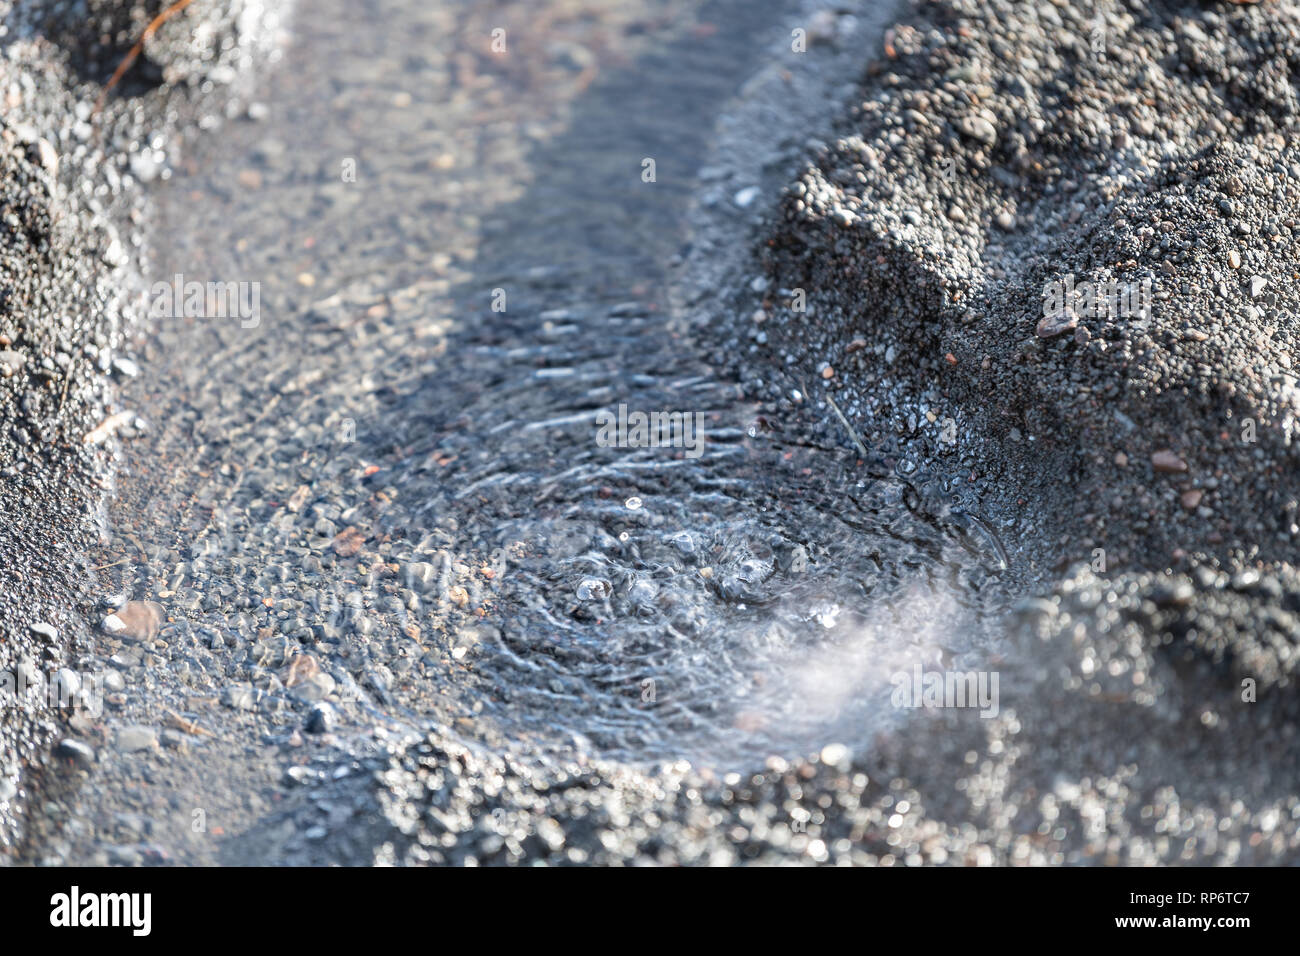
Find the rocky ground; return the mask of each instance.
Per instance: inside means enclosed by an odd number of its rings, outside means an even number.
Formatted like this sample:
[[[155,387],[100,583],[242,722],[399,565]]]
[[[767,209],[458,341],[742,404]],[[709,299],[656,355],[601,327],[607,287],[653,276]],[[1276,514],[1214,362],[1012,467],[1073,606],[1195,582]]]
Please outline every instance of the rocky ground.
[[[383,31],[324,16],[305,30],[307,48],[364,36],[319,83],[279,84],[286,112],[231,132],[198,204],[161,200],[154,234],[210,238],[149,262],[123,224],[145,219],[132,180],[176,164],[172,137],[140,150],[140,113],[104,112],[123,153],[96,150],[79,63],[102,75],[145,20],[101,6],[112,29],[60,28],[59,7],[10,27],[50,38],[5,47],[16,80],[48,68],[71,93],[66,114],[46,106],[6,140],[16,221],[6,240],[6,285],[52,311],[13,308],[5,477],[3,649],[7,666],[103,674],[106,712],[62,717],[37,704],[4,719],[10,810],[35,793],[19,859],[49,863],[614,863],[1101,864],[1293,862],[1300,842],[1294,671],[1298,623],[1292,446],[1292,298],[1295,4],[1016,4],[943,1],[887,10],[868,4],[751,9],[743,36],[736,4],[548,7],[561,42],[525,44],[506,70],[456,44],[489,33],[498,13],[393,5]],[[851,718],[775,735],[815,705],[838,661],[808,635],[886,662],[901,643],[1001,676],[997,716],[947,708],[870,722],[871,682],[852,687]],[[165,324],[125,358],[127,290],[158,265],[266,276],[266,328]],[[686,393],[712,420],[708,454],[691,464],[592,449],[571,423],[618,396],[660,407]],[[159,78],[209,103],[240,45],[192,43],[176,32],[125,93],[165,104]],[[1054,280],[1150,288],[1148,314],[1044,309]],[[400,158],[373,192],[348,191],[332,171],[361,141]],[[105,446],[122,454],[105,542],[91,546]],[[786,675],[813,659],[814,693],[765,714]],[[103,442],[83,440],[110,412],[109,375],[136,409]],[[381,70],[411,35],[433,52],[405,62],[416,96]],[[640,157],[658,155],[668,201],[643,198]],[[274,195],[314,219],[306,238],[267,211]],[[661,681],[664,705],[643,709],[645,676]],[[485,312],[495,287],[510,291],[510,312]],[[525,37],[536,10],[503,20]],[[712,733],[736,747],[701,758]]]
[[[1297,34],[1296,8],[1286,5],[927,3],[886,32],[851,107],[782,199],[779,220],[763,248],[762,295],[733,282],[717,296],[755,323],[742,374],[768,388],[777,415],[796,389],[832,396],[867,445],[893,450],[901,468],[944,474],[935,493],[990,517],[1008,546],[1051,592],[1026,605],[1029,628],[1052,648],[1024,648],[1073,672],[1063,685],[1023,674],[1014,749],[1047,759],[1059,782],[1081,764],[1131,780],[1097,799],[1098,835],[1125,818],[1161,820],[1157,780],[1176,801],[1199,791],[1206,803],[1179,824],[1186,838],[1155,849],[1156,859],[1235,859],[1241,842],[1215,838],[1245,823],[1253,858],[1289,858],[1295,847],[1295,780],[1259,741],[1293,748],[1294,592],[1294,385],[1292,358],[1296,158],[1288,144],[1297,118],[1292,76]],[[1148,315],[1077,308],[1049,317],[1050,285],[1070,274],[1080,283],[1150,284]],[[1135,745],[1107,721],[1135,703],[1144,727],[1159,713],[1172,722]],[[1153,847],[1109,838],[1082,842],[1102,859],[1136,860]],[[1025,756],[998,786],[1023,790],[1017,809],[1050,784],[1025,779]],[[1095,702],[1077,714],[1067,686]],[[1098,784],[1085,778],[1069,785],[1071,794]],[[1057,584],[1050,572],[1082,567]],[[1030,833],[1022,813],[1009,826]]]
[[[132,416],[116,417],[110,382],[139,372],[123,351],[133,324],[140,322],[138,295],[143,194],[138,184],[155,176],[148,139],[168,126],[167,103],[190,91],[187,101],[223,111],[255,48],[263,49],[273,28],[251,4],[194,3],[193,20],[204,23],[198,40],[188,31],[160,30],[144,48],[138,67],[96,111],[106,79],[163,4],[53,3],[0,5],[4,36],[0,67],[5,107],[0,123],[0,157],[6,226],[0,248],[0,473],[5,477],[0,509],[0,672],[8,677],[0,738],[0,844],[12,853],[20,831],[19,808],[33,781],[50,763],[49,749],[61,733],[48,690],[51,679],[71,699],[81,690],[75,646],[85,646],[90,632],[79,607],[95,598],[89,554],[99,539],[106,482],[110,480],[113,432],[132,425]],[[29,696],[11,692],[18,683],[34,690]]]

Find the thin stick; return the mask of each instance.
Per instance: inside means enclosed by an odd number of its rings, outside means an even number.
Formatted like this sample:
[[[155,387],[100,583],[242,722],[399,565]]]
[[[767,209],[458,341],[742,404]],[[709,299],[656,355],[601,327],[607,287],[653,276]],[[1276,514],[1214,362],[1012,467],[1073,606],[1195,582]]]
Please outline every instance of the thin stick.
[[[169,19],[186,8],[193,0],[177,0],[153,19],[146,28],[140,38],[130,50],[115,71],[98,98],[92,115],[97,116],[101,111],[108,93],[115,87],[122,77],[131,67],[142,51],[144,45],[161,26]]]
[[[827,393],[826,397],[830,405],[837,416],[848,432],[853,441],[865,459],[870,457],[868,452],[855,430],[841,411],[831,395]]]
[[[63,387],[59,405],[56,415],[56,421],[61,423],[69,385],[71,380],[72,363],[69,363],[69,368],[65,370]]]

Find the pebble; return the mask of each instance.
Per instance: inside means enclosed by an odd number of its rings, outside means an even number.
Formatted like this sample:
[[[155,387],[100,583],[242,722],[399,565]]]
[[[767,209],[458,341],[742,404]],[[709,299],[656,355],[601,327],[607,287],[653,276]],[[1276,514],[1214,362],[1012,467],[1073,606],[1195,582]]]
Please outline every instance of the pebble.
[[[116,744],[118,749],[124,752],[131,753],[158,747],[158,731],[150,727],[139,725],[132,725],[118,729],[116,736]]]
[[[119,375],[129,378],[136,378],[140,373],[140,369],[137,363],[130,359],[123,357],[115,357],[112,363],[112,367]]]
[[[991,120],[983,115],[969,114],[959,119],[958,128],[961,133],[977,141],[987,145],[993,145],[997,139],[997,128]]]
[[[348,527],[334,537],[331,543],[331,548],[334,552],[342,557],[352,557],[362,550],[367,536],[359,529],[355,527]]]
[[[256,701],[254,691],[250,685],[242,683],[234,683],[223,689],[221,700],[223,705],[235,710],[251,711],[256,707]]]
[[[1154,451],[1151,456],[1152,465],[1155,471],[1163,473],[1173,473],[1186,472],[1188,468],[1186,462],[1169,449]]]
[[[307,720],[305,728],[307,732],[318,735],[328,733],[332,731],[336,722],[336,714],[334,708],[327,703],[319,703],[312,710]]]
[[[0,376],[7,378],[11,377],[19,371],[24,363],[25,357],[23,354],[12,350],[0,350]]]
[[[433,564],[426,562],[412,562],[407,567],[407,580],[412,589],[418,594],[428,594],[438,587],[440,575],[438,570]]]
[[[157,636],[165,618],[165,609],[159,604],[152,601],[129,601],[118,610],[104,618],[102,627],[105,632],[126,641],[140,643],[153,640]]]
[[[57,757],[72,761],[84,769],[89,769],[93,767],[96,757],[95,750],[83,742],[70,738],[65,738],[58,743],[55,752]]]
[[[1037,325],[1036,333],[1039,338],[1051,338],[1072,330],[1078,326],[1079,321],[1077,315],[1067,309],[1053,315],[1044,316]]]

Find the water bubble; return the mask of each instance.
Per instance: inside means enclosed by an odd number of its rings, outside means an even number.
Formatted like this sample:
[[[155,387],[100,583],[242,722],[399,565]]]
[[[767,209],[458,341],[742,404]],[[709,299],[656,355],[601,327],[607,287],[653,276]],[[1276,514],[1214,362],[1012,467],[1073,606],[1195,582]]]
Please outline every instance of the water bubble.
[[[671,538],[671,542],[678,552],[684,556],[690,555],[694,554],[696,547],[694,537],[688,532],[683,531],[678,533]]]
[[[612,585],[607,581],[600,579],[584,579],[577,587],[576,592],[578,599],[582,601],[591,601],[602,600],[612,592]]]
[[[642,507],[643,503],[641,498],[634,496],[626,500],[625,504],[628,509],[634,511],[638,510]]]

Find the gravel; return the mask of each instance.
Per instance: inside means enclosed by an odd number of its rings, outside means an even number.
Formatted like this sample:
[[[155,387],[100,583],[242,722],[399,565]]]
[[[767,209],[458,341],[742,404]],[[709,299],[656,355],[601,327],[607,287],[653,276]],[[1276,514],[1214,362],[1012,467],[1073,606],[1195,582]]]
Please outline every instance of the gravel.
[[[119,446],[109,437],[132,418],[118,406],[107,381],[109,369],[131,370],[130,338],[141,316],[132,292],[138,287],[144,198],[130,170],[144,140],[161,147],[171,121],[165,118],[167,105],[188,94],[196,104],[236,105],[237,67],[269,36],[261,3],[192,3],[187,24],[207,23],[213,44],[204,51],[190,44],[191,30],[164,27],[146,47],[140,65],[95,114],[101,86],[163,2],[0,2],[4,36],[0,54],[0,94],[5,98],[0,127],[0,198],[7,224],[0,239],[0,496],[0,673],[47,672],[64,661],[82,670],[90,634],[85,615],[94,587],[89,556],[101,536],[103,492]],[[44,767],[59,730],[59,716],[39,694],[6,701],[0,729],[0,777],[9,796],[0,801],[0,855],[21,851],[21,783]],[[87,765],[85,754],[66,739],[57,751]]]

